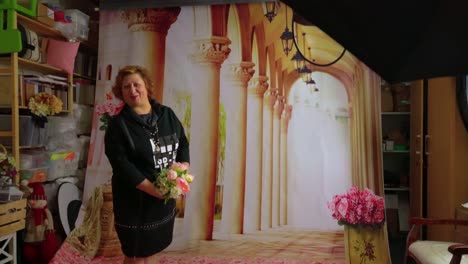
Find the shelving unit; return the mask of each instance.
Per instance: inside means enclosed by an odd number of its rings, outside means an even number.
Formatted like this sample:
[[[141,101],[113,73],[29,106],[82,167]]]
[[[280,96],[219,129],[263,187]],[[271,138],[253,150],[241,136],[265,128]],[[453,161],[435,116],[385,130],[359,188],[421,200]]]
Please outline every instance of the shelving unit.
[[[19,171],[20,149],[30,148],[30,146],[20,146],[20,137],[21,129],[19,119],[21,113],[28,113],[27,98],[24,98],[25,104],[20,101],[19,87],[20,83],[19,76],[28,73],[52,74],[58,76],[65,77],[67,85],[65,87],[67,103],[64,100],[64,109],[60,112],[65,115],[71,114],[73,110],[74,98],[74,93],[73,86],[74,78],[86,80],[95,83],[95,78],[76,73],[70,74],[61,69],[44,63],[40,63],[19,57],[17,53],[12,53],[9,57],[0,57],[0,75],[5,77],[9,76],[8,80],[10,89],[9,90],[10,104],[0,106],[0,110],[11,115],[11,129],[7,131],[0,131],[0,137],[7,137],[11,138],[11,152],[17,162]],[[17,28],[17,24],[20,23],[29,29],[37,33],[38,36],[60,40],[67,40],[62,35],[60,31],[37,20],[29,17],[18,12],[14,12],[14,28]],[[97,55],[97,46],[88,41],[80,43],[79,50],[85,53]],[[15,178],[15,182],[18,184],[20,180],[19,175]]]
[[[401,94],[406,89],[410,89],[406,84],[397,84],[395,88],[387,84],[383,84],[382,89],[382,110],[381,114],[382,126],[382,140],[384,187],[385,197],[387,209],[388,219],[392,221],[388,223],[389,233],[395,234],[409,230],[408,222],[410,205],[409,204],[410,189],[409,185],[410,169],[410,130],[411,112],[409,108],[410,98],[401,98]],[[398,91],[400,95],[395,95]]]

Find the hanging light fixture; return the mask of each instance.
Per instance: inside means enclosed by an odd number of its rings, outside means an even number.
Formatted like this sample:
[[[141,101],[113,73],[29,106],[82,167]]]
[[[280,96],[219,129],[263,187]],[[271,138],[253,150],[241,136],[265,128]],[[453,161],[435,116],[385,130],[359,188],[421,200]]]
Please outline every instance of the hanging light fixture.
[[[307,60],[305,60],[304,63],[304,67],[302,71],[300,72],[302,80],[307,84],[310,84],[311,81],[313,81],[312,78],[312,68],[313,68],[312,64],[309,63],[308,65]],[[310,58],[311,52],[311,48],[309,45],[308,50],[308,55]],[[306,69],[308,70],[303,70]]]
[[[288,25],[288,12],[287,14],[288,9],[289,8],[285,7],[286,21],[286,26],[284,31],[280,37],[282,45],[283,50],[286,56],[288,56],[290,51],[292,51],[293,40],[294,38],[293,33],[289,30]]]
[[[274,18],[275,17],[277,16],[279,7],[280,7],[280,2],[278,1],[268,1],[264,3],[266,11],[265,16],[268,20],[271,23]]]
[[[307,61],[303,58],[301,67],[298,72],[302,80],[305,82],[309,79],[310,75],[312,72],[308,67],[307,65]],[[305,48],[305,37],[306,33],[304,32],[302,33],[303,39],[303,48]]]
[[[299,52],[299,50],[296,45],[296,53],[294,55],[291,59],[294,63],[295,68],[300,74],[301,69],[302,69],[305,62],[303,55]],[[304,32],[303,35],[305,35]]]
[[[302,55],[296,49],[296,52],[291,59],[294,63],[294,65],[295,69],[299,72],[302,68],[302,67],[304,60]]]

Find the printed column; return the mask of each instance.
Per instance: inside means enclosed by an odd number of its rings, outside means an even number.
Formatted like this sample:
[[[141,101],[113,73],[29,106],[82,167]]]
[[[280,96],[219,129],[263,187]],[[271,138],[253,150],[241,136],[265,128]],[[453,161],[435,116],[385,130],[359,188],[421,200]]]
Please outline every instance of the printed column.
[[[284,105],[284,110],[281,116],[280,154],[280,189],[279,193],[280,197],[280,225],[287,225],[287,196],[288,198],[287,189],[287,159],[288,155],[287,152],[288,148],[287,141],[287,137],[289,121],[291,117],[292,106],[288,104]]]
[[[262,186],[261,209],[261,231],[272,227],[272,161],[273,149],[272,151],[273,139],[272,135],[273,129],[273,106],[275,103],[278,93],[278,89],[274,88],[269,88],[267,92],[265,93],[263,111],[264,111],[263,118],[263,134],[262,175]]]
[[[244,201],[245,168],[246,158],[246,126],[247,104],[247,85],[254,72],[254,63],[250,62],[243,62],[235,64],[229,64],[223,72],[224,81],[221,87],[221,102],[224,106],[226,114],[225,129],[226,129],[224,157],[223,198],[221,224],[221,232],[227,233],[238,234],[243,233]],[[251,222],[256,222],[255,217],[260,214],[251,213],[250,207],[254,207],[254,203],[250,201],[245,204],[246,208],[246,226]],[[259,210],[259,208],[251,208]]]
[[[192,91],[190,141],[190,152],[191,162],[190,169],[196,178],[187,197],[184,219],[184,232],[186,237],[186,241],[193,240],[211,240],[213,228],[215,195],[217,167],[218,127],[220,92],[220,67],[230,53],[229,45],[231,41],[227,38],[214,36],[206,39],[196,39],[194,43],[195,50],[191,56],[194,66],[191,71],[192,75],[191,83],[194,88]]]
[[[128,23],[128,27],[131,33],[130,41],[129,58],[128,64],[141,65],[146,67],[151,74],[154,80],[154,97],[157,101],[162,102],[163,95],[164,79],[165,55],[166,39],[167,33],[171,25],[176,21],[181,9],[177,6],[172,8],[155,8],[133,9],[123,11],[122,15],[122,19]]]
[[[284,101],[283,96],[279,96],[274,106],[273,129],[273,153],[272,160],[273,160],[272,175],[272,227],[277,227],[279,224],[280,216],[279,212],[280,198],[279,194],[280,188],[280,182],[279,178],[280,172],[280,121],[284,105]]]
[[[264,76],[259,76],[251,78],[248,88],[247,109],[247,135],[246,158],[246,168],[245,173],[246,177],[245,188],[245,201],[246,201],[244,209],[244,228],[245,232],[260,230],[261,218],[261,211],[262,171],[262,124],[261,120],[263,119],[263,96],[268,87],[268,77]]]

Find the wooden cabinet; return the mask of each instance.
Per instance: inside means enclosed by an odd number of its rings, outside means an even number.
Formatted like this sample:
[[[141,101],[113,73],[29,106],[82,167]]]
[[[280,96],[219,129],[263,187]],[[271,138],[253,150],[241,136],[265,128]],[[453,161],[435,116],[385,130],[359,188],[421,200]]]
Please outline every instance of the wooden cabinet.
[[[408,117],[410,121],[410,140],[408,157],[409,165],[408,193],[409,213],[403,219],[400,215],[400,229],[402,229],[402,221],[407,221],[409,217],[425,217],[437,219],[444,218],[453,218],[455,210],[463,203],[468,202],[468,132],[465,128],[458,109],[456,95],[457,80],[454,76],[424,80],[420,80],[409,83],[409,88],[411,92],[411,105]],[[446,226],[436,226],[427,228],[427,239],[434,240],[444,240],[453,241],[455,237],[454,227]],[[405,208],[401,207],[400,198],[406,198],[401,192],[397,193],[394,189],[386,188],[385,196],[398,194],[398,208],[400,214]],[[384,152],[384,168],[396,168],[395,157],[394,155],[391,162]],[[382,125],[384,133],[391,122],[386,113],[382,113]]]
[[[455,77],[444,77],[431,79],[427,81],[427,109],[426,113],[427,129],[425,134],[426,140],[424,150],[426,162],[425,166],[426,172],[426,216],[429,218],[453,218],[455,210],[463,203],[468,202],[468,133],[463,124],[456,101],[456,90],[457,82]],[[435,226],[428,228],[427,236],[429,240],[445,240],[454,241],[455,237],[454,227],[450,226]]]

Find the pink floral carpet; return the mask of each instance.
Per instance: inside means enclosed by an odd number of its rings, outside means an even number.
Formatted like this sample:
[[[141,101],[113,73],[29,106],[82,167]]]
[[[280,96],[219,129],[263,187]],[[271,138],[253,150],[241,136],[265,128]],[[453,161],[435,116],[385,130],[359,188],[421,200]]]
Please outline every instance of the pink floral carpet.
[[[169,248],[159,254],[155,264],[231,264],[325,264],[344,264],[345,260],[343,232],[322,232],[281,227],[275,229],[240,235],[228,235],[215,233],[212,241],[199,241],[195,243],[188,244],[183,239],[181,235],[176,232],[174,241]],[[122,263],[123,257],[106,258],[98,257],[91,259],[82,256],[73,248],[67,244],[63,244],[51,263],[56,264],[113,264]]]

